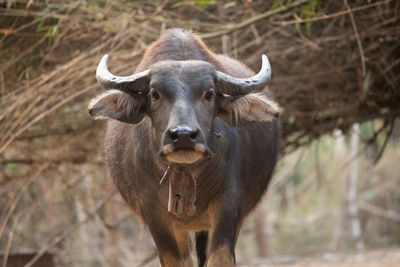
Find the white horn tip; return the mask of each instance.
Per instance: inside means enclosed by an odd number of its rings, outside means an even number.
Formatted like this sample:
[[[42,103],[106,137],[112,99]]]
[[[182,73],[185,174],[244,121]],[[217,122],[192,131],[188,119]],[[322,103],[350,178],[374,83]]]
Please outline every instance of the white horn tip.
[[[271,72],[272,74],[271,66],[268,58],[264,53],[262,56],[262,64],[261,71],[266,71],[267,73],[267,80],[269,81],[271,77]]]
[[[105,63],[109,62],[108,61],[109,56],[110,55],[106,54],[102,57],[101,61]]]
[[[270,70],[271,66],[270,68],[270,63],[268,58],[264,53],[262,56],[262,66],[265,66],[269,68]]]

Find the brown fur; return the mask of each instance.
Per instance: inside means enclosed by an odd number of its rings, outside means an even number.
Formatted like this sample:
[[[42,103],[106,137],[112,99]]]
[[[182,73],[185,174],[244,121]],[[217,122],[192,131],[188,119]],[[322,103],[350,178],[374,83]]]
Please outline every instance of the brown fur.
[[[234,248],[243,219],[255,206],[265,192],[277,159],[279,140],[279,123],[276,119],[278,112],[278,106],[271,98],[266,89],[261,93],[235,97],[219,94],[206,101],[204,96],[213,84],[212,75],[215,69],[239,78],[252,76],[253,72],[241,63],[228,57],[213,54],[199,38],[189,32],[177,29],[166,31],[154,44],[147,49],[141,62],[137,68],[137,72],[152,69],[150,83],[161,84],[157,89],[160,94],[159,101],[155,100],[149,95],[138,95],[112,91],[95,98],[89,105],[90,114],[95,117],[106,117],[114,119],[108,121],[105,145],[105,159],[108,172],[115,182],[121,194],[137,216],[141,218],[149,228],[158,250],[161,265],[169,267],[184,267],[193,265],[191,254],[192,247],[189,236],[189,231],[202,232],[202,238],[198,238],[196,244],[200,264],[204,264],[208,267],[234,266],[235,262]],[[196,180],[196,210],[194,215],[179,215],[168,213],[167,209],[169,196],[169,185],[160,185],[159,181],[169,165],[160,155],[160,151],[167,154],[185,150],[175,150],[174,142],[168,139],[170,129],[176,126],[183,126],[190,129],[198,129],[196,144],[191,149],[200,155],[208,149],[212,152],[209,157],[186,166]]]
[[[212,63],[218,70],[225,71],[221,64],[219,62],[216,57],[207,47],[202,40],[193,34],[188,34],[188,32],[180,29],[167,30],[156,42],[149,46],[136,70],[138,72],[146,70],[153,64],[162,60],[183,60],[194,59]]]

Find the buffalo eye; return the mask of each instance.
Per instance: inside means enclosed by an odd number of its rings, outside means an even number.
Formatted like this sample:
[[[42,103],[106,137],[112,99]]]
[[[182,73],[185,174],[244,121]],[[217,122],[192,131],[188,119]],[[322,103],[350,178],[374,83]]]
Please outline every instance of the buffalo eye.
[[[215,94],[214,90],[212,89],[211,89],[205,94],[204,98],[205,100],[210,101],[212,100]]]
[[[150,94],[151,98],[153,101],[157,101],[160,97],[159,93],[157,91],[153,90],[151,90]]]

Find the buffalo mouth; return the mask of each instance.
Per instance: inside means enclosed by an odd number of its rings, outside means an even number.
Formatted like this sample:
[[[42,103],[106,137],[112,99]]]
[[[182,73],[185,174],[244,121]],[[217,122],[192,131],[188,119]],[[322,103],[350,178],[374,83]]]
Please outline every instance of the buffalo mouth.
[[[209,155],[209,149],[205,145],[200,143],[196,143],[191,147],[176,147],[172,144],[168,144],[162,147],[160,154],[164,157],[167,162],[175,164],[192,164],[197,162]]]

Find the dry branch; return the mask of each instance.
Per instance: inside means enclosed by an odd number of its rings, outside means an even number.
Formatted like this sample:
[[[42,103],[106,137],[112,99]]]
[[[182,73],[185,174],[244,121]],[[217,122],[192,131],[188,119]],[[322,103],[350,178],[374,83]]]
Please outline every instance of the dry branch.
[[[237,24],[231,26],[226,29],[215,32],[209,33],[200,34],[201,39],[207,39],[219,37],[223,35],[229,34],[235,31],[252,25],[253,24],[277,14],[290,10],[292,8],[294,8],[309,2],[309,0],[299,0],[294,2],[293,2],[275,9],[256,16],[252,18],[248,19]]]
[[[386,4],[393,0],[387,0],[379,2],[364,5],[359,7],[353,8],[349,8],[346,10],[341,11],[330,14],[325,14],[315,17],[305,19],[301,19],[297,18],[296,20],[288,21],[274,21],[273,23],[280,26],[286,26],[303,23],[310,22],[314,22],[324,20],[332,19],[341,16],[371,8],[381,5]]]
[[[359,206],[361,210],[363,210],[372,214],[388,219],[393,220],[397,222],[400,222],[400,214],[394,211],[383,209],[377,206],[373,205],[369,203],[364,202],[360,202]]]
[[[344,3],[347,9],[348,9],[348,13],[351,21],[352,27],[354,31],[357,42],[358,48],[360,52],[361,63],[362,69],[362,75],[364,78],[366,71],[365,62],[365,58],[362,44],[360,38],[356,23],[354,17],[353,12],[349,5],[347,0],[344,0]]]

